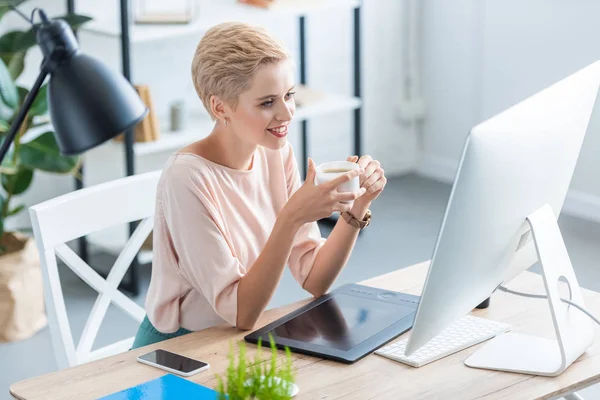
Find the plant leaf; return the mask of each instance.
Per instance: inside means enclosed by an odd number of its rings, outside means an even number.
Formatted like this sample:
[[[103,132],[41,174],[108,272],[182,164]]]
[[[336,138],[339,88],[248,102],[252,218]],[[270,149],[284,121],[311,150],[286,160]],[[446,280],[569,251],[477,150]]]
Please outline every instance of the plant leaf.
[[[68,14],[63,16],[52,18],[55,19],[62,19],[70,25],[73,30],[76,30],[84,24],[92,20],[92,18],[84,15],[76,14]]]
[[[0,119],[0,133],[5,133],[9,130],[10,126],[7,121]]]
[[[4,205],[6,200],[4,196],[0,194],[0,241],[4,234],[4,218],[2,210],[4,210]],[[0,252],[4,252],[5,250],[0,245]]]
[[[4,104],[4,103],[0,97],[0,119],[6,121],[11,121],[15,113],[14,109],[11,108]]]
[[[26,52],[37,44],[35,34],[32,28],[29,31],[23,32],[19,35],[15,37],[12,49],[12,53]]]
[[[24,61],[26,53],[24,52],[20,52],[18,53],[14,53],[12,57],[9,62],[8,67],[9,73],[13,80],[16,80],[20,76],[24,69]]]
[[[21,86],[17,86],[18,100],[18,104],[20,107],[23,103],[29,91],[27,88]],[[15,113],[11,109],[11,117],[9,117],[11,120]],[[29,116],[24,123],[29,123],[31,119]]]
[[[44,115],[48,112],[47,91],[47,83],[40,88],[40,89],[35,98],[29,111],[29,115],[33,117],[34,116],[40,116]]]
[[[48,126],[46,127],[51,128],[51,127],[47,125],[49,125],[49,121],[44,121],[40,122],[32,123],[29,128],[36,128],[44,126]]]
[[[15,174],[1,174],[1,182],[2,186],[6,192],[15,195],[21,194],[27,190],[32,182],[34,171],[28,168],[20,167]]]
[[[14,51],[26,51],[37,44],[35,35],[33,28],[19,36],[17,41],[12,49]],[[66,15],[52,18],[53,20],[60,19],[64,20],[74,31],[76,30],[85,23],[91,20],[93,18],[82,15],[76,14],[68,14]]]
[[[0,20],[2,19],[5,14],[9,11],[10,11],[10,7],[7,5],[0,5]]]
[[[8,175],[16,174],[18,171],[18,166],[13,161],[13,153],[14,151],[12,147],[10,147],[5,157],[0,165],[0,173],[3,174],[10,174]],[[3,138],[2,141],[7,139]]]
[[[23,104],[24,101],[29,92],[29,89],[22,86],[17,86],[17,88],[19,99],[19,105]]]
[[[7,1],[3,1],[1,5],[0,6],[0,21],[4,15],[8,12],[11,11],[10,7],[11,3],[13,6],[17,6],[25,1],[26,0],[11,0]]]
[[[9,211],[8,216],[13,216],[17,214],[22,211],[25,207],[25,206],[26,205],[22,204]]]
[[[6,33],[0,37],[0,58],[8,65],[15,52],[15,47],[21,39],[25,32],[23,31],[14,30]]]
[[[70,173],[77,169],[79,162],[79,156],[64,156],[60,154],[58,145],[54,136],[54,132],[49,131],[26,143],[22,143],[19,149],[19,155],[21,164],[26,167],[32,169],[38,169],[49,172],[63,174]]]
[[[14,110],[18,105],[18,94],[16,86],[14,81],[11,77],[10,73],[5,63],[0,59],[0,100],[7,106]]]

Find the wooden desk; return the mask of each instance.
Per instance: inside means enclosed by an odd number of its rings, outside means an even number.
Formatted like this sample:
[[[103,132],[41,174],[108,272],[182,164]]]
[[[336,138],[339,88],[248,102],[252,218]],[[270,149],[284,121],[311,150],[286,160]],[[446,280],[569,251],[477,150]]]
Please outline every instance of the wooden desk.
[[[472,369],[463,365],[463,360],[482,345],[475,346],[420,368],[413,368],[373,354],[351,365],[338,363],[302,355],[294,355],[294,364],[297,371],[297,383],[300,389],[297,399],[350,399],[363,400],[368,398],[385,399],[476,399],[481,400],[504,399],[552,399],[600,381],[600,339],[562,374],[555,378],[538,377],[519,374]],[[241,341],[247,333],[231,327],[219,326],[86,364],[17,383],[10,388],[11,394],[18,399],[34,400],[75,399],[97,398],[164,375],[163,371],[136,362],[137,356],[159,347],[209,362],[212,368],[188,379],[213,388],[217,385],[215,375],[226,370],[230,340]],[[496,291],[489,309],[472,311],[476,315],[513,324],[513,331],[553,337],[552,323],[546,301],[519,297]],[[422,263],[362,282],[362,284],[385,289],[420,294],[429,263]],[[543,289],[542,277],[526,271],[508,286],[517,290],[541,293]],[[261,327],[310,301],[306,300],[280,308],[267,311],[259,322]],[[584,294],[587,308],[596,315],[600,315],[600,293],[585,290]],[[255,345],[248,344],[248,355],[254,356]]]

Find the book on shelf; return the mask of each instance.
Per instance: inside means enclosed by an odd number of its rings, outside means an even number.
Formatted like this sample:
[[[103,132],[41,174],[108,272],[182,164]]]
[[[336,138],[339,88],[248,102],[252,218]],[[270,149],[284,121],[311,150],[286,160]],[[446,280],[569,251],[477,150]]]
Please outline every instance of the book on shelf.
[[[149,142],[159,140],[160,136],[160,129],[149,87],[148,85],[139,84],[134,86],[135,89],[143,102],[149,110],[147,116],[139,123],[134,128],[134,142]],[[116,136],[114,140],[118,142],[124,141],[124,134]]]
[[[275,0],[238,0],[238,3],[265,8],[269,8],[273,6],[277,1]]]

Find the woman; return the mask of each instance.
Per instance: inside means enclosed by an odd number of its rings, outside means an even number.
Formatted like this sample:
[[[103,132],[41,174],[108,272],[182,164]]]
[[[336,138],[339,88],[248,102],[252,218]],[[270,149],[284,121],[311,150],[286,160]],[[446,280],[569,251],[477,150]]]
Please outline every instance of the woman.
[[[347,158],[362,167],[326,184],[314,185],[315,164],[309,159],[306,181],[302,184],[292,149],[285,139],[295,111],[293,65],[284,47],[263,29],[240,23],[224,23],[208,30],[197,46],[192,65],[192,77],[198,96],[216,124],[209,136],[174,153],[166,163],[158,185],[153,244],[154,252],[152,275],[146,302],[147,317],[140,327],[133,348],[139,347],[225,322],[244,330],[252,330],[276,290],[286,263],[300,286],[316,297],[325,294],[349,258],[363,221],[370,217],[369,206],[385,187],[386,179],[379,163],[368,156]],[[321,238],[316,221],[331,215],[335,210],[346,214],[338,222],[327,240]],[[340,193],[336,186],[360,174],[361,191],[357,193]]]

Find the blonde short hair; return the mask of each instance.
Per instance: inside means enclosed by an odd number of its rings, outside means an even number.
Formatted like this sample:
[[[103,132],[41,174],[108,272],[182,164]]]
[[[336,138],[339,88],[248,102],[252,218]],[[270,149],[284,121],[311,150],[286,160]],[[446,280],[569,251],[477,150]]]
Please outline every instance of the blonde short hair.
[[[191,69],[193,82],[197,93],[212,119],[216,119],[210,108],[210,97],[216,95],[233,107],[237,106],[238,95],[249,88],[251,79],[257,70],[265,64],[291,59],[283,44],[271,35],[266,29],[240,22],[225,22],[210,28],[204,35],[197,46],[193,59]]]

